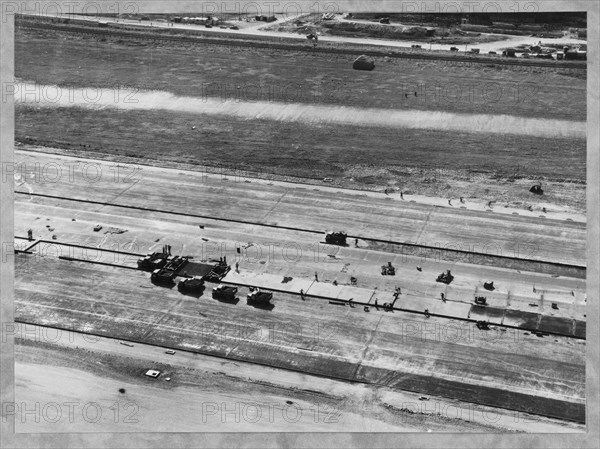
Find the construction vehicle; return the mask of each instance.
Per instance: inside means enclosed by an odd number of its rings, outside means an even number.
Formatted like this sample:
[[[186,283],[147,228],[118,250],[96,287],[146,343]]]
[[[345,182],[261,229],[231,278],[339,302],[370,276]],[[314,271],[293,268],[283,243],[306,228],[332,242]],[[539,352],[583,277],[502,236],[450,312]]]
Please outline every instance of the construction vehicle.
[[[541,183],[538,183],[530,188],[529,191],[532,193],[539,195],[543,195],[543,191]]]
[[[170,255],[168,245],[164,245],[161,252],[157,252],[149,253],[142,258],[138,259],[137,263],[138,269],[149,271],[153,271],[157,269],[163,268],[167,263]]]
[[[489,330],[489,323],[486,321],[477,321],[476,323],[476,327],[481,330]]]
[[[483,285],[486,290],[490,290],[490,291],[495,289],[493,282],[494,281],[488,281],[484,282],[484,285]]]
[[[273,296],[272,292],[261,291],[261,290],[257,288],[249,293],[247,296],[247,303],[250,304],[265,305],[269,305],[271,300]]]
[[[225,259],[222,259],[218,264],[214,266],[210,272],[203,278],[209,282],[220,282],[223,278],[229,272],[231,268],[227,263]]]
[[[481,296],[477,296],[476,298],[475,296],[475,303],[479,305],[487,305],[487,301],[486,297]]]
[[[346,246],[347,233],[343,232],[337,232],[327,231],[325,237],[325,242],[329,244],[333,244],[341,246]]]
[[[237,287],[227,286],[221,284],[213,288],[212,293],[212,298],[220,300],[224,300],[231,301],[235,300],[236,295],[238,290]]]
[[[436,282],[442,282],[440,283],[450,284],[454,278],[454,276],[452,275],[450,270],[445,270],[447,271],[442,273],[436,278]]]
[[[187,257],[174,256],[176,257],[171,258],[163,268],[157,269],[154,270],[151,275],[151,280],[153,283],[166,285],[173,284],[175,278],[180,270],[189,262]]]
[[[384,275],[395,275],[395,268],[390,261],[387,265],[382,265],[381,268],[381,274]]]
[[[178,291],[185,293],[201,293],[204,287],[204,281],[202,277],[195,277],[183,279],[178,284]]]

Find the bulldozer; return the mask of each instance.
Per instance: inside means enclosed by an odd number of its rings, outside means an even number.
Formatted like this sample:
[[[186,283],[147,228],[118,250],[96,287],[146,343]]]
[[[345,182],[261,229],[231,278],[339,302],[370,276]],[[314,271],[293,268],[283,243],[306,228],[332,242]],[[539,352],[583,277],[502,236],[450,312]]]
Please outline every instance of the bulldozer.
[[[213,288],[212,293],[212,298],[221,300],[234,301],[238,290],[237,287],[226,286],[221,284]]]
[[[384,275],[395,275],[395,268],[390,261],[387,265],[382,265],[381,268],[381,274]]]
[[[256,289],[252,291],[247,295],[247,304],[269,305],[271,300],[273,296],[272,292],[267,292]]]
[[[201,293],[204,287],[204,281],[202,277],[191,277],[193,278],[188,278],[181,280],[178,284],[178,291],[185,293],[190,293],[194,294]]]
[[[454,278],[454,276],[452,275],[450,270],[446,270],[446,271],[442,273],[436,278],[436,282],[442,282],[440,283],[450,284]]]
[[[493,281],[485,281],[483,285],[486,290],[494,291],[493,290],[495,289]]]
[[[337,232],[328,231],[325,235],[325,242],[329,244],[332,244],[341,246],[345,246],[347,245],[346,241],[347,237],[346,233],[341,231]]]

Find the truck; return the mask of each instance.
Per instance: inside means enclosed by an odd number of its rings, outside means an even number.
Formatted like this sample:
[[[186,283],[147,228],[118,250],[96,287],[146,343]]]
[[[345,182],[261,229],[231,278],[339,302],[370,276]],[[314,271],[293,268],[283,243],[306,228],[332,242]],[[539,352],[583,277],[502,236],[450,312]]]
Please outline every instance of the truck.
[[[261,291],[260,289],[256,289],[252,291],[247,295],[247,304],[269,305],[271,300],[273,296],[272,292]]]
[[[204,281],[202,277],[195,277],[183,279],[178,284],[178,291],[185,293],[201,293],[204,287]]]
[[[212,293],[212,298],[222,300],[227,300],[231,301],[235,299],[238,290],[237,287],[227,286],[221,284],[213,288]]]
[[[331,231],[327,231],[325,235],[325,242],[329,244],[332,244],[342,246],[346,246],[347,233],[341,231],[335,232]]]

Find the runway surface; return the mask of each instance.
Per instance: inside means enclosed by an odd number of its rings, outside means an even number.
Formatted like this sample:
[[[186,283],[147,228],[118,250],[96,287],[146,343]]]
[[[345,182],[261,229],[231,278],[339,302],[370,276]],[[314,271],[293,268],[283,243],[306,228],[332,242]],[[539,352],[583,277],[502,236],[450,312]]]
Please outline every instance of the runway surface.
[[[34,168],[34,173],[22,173],[15,206],[16,246],[33,254],[16,254],[16,319],[20,321],[173,348],[304,373],[503,408],[579,422],[585,421],[585,341],[557,336],[538,337],[524,330],[493,326],[489,332],[478,329],[469,321],[395,311],[387,313],[373,304],[391,301],[395,287],[403,289],[395,307],[433,304],[432,313],[495,320],[518,326],[526,316],[564,332],[567,323],[585,323],[585,280],[518,270],[432,259],[371,249],[366,238],[377,237],[426,243],[432,238],[480,241],[489,235],[503,252],[525,244],[550,245],[547,251],[517,255],[532,260],[558,255],[561,242],[565,250],[561,262],[583,263],[585,225],[567,221],[544,220],[395,201],[353,191],[326,192],[293,185],[226,181],[217,176],[141,166],[134,179],[116,176],[116,166],[91,160],[80,160],[69,178],[65,163],[76,162],[68,158],[17,153],[17,160]],[[281,284],[271,311],[246,305],[247,288],[241,285],[238,302],[228,303],[210,299],[209,289],[199,298],[151,284],[148,274],[134,269],[138,255],[159,249],[169,243],[174,254],[190,255],[205,262],[225,257],[232,266],[237,261],[239,273],[232,272],[228,279],[243,279],[246,286],[267,278],[267,285]],[[305,286],[320,296],[334,295],[347,301],[351,292],[360,292],[371,307],[369,311],[312,297],[302,300],[296,290]],[[341,228],[362,238],[346,248],[323,244],[320,230]],[[449,268],[456,278],[449,286],[435,281],[436,275]],[[380,267],[391,261],[397,269],[395,276],[381,276]],[[486,295],[488,307],[474,307],[474,296]],[[483,291],[483,281],[494,280],[495,291]],[[24,239],[31,228],[37,243]],[[563,242],[562,232],[571,234],[572,241]],[[39,177],[35,180],[35,163],[39,162]],[[441,292],[446,294],[447,302],[439,301]],[[134,208],[141,206],[156,209],[152,211]],[[59,255],[82,261],[58,259]]]

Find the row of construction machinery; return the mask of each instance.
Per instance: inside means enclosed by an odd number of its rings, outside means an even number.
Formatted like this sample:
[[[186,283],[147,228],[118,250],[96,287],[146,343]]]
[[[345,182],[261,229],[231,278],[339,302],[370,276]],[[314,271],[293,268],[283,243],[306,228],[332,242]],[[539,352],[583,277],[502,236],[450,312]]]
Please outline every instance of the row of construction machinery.
[[[137,261],[138,269],[146,271],[151,271],[151,281],[156,284],[169,286],[174,284],[175,280],[190,262],[191,257],[187,256],[172,256],[170,245],[164,245],[161,251],[150,253],[141,258]],[[184,272],[184,278],[178,284],[178,290],[185,293],[200,293],[204,287],[204,281],[215,282],[220,282],[223,277],[230,271],[231,267],[227,264],[226,259],[221,258],[219,262],[209,267],[209,272],[201,276],[189,276]]]
[[[161,251],[150,253],[137,261],[138,268],[145,271],[151,271],[151,281],[158,285],[170,286],[174,284],[176,278],[183,272],[183,278],[177,284],[178,291],[189,294],[201,294],[205,287],[205,281],[218,283],[232,269],[227,263],[226,258],[221,258],[216,264],[211,267],[209,272],[201,276],[188,276],[184,270],[190,263],[191,256],[171,256],[171,246],[165,244]],[[248,304],[263,306],[270,305],[273,297],[272,293],[251,287],[247,299]],[[220,284],[212,289],[212,298],[225,301],[235,301],[238,290],[237,287]]]

